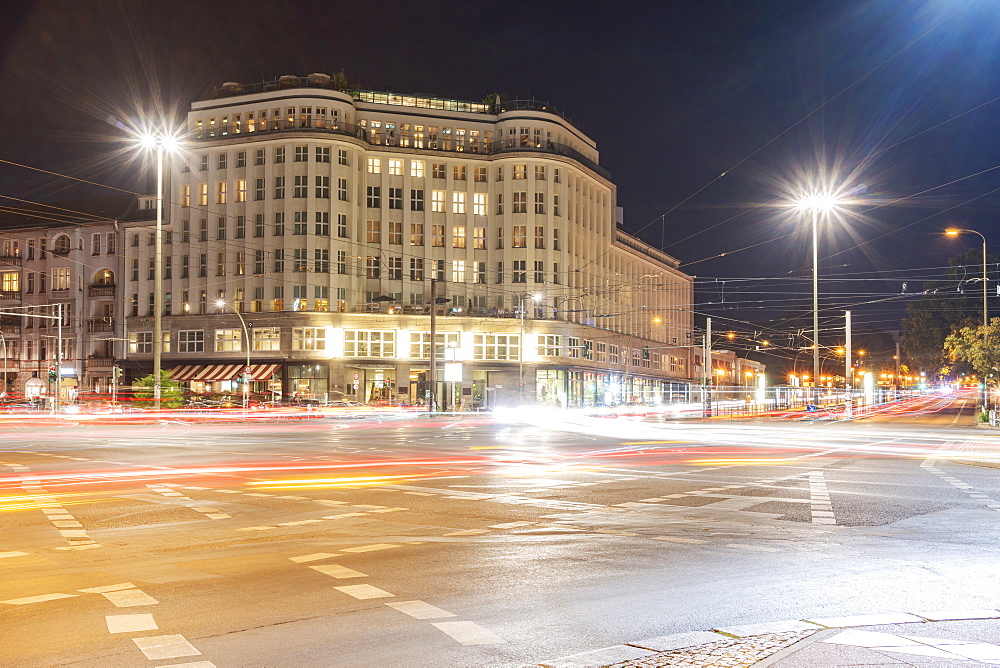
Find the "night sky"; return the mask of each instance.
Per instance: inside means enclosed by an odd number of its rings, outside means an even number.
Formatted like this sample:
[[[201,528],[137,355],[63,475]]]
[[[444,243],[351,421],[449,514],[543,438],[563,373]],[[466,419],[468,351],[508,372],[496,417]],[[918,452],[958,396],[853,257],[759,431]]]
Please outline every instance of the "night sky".
[[[742,331],[782,327],[775,318],[811,300],[810,229],[803,215],[781,206],[815,178],[845,190],[859,189],[855,202],[823,227],[820,252],[825,326],[833,327],[846,307],[855,310],[858,324],[898,330],[903,281],[913,293],[923,280],[939,278],[949,255],[979,243],[978,238],[946,239],[939,232],[948,225],[976,228],[999,246],[1000,146],[996,120],[1000,107],[1000,3],[995,0],[856,1],[786,0],[611,3],[563,2],[243,2],[6,2],[0,29],[0,158],[122,188],[143,188],[136,163],[123,156],[121,136],[104,119],[110,114],[135,118],[165,114],[179,123],[189,104],[225,81],[256,82],[286,74],[345,71],[350,80],[364,88],[478,100],[490,92],[549,101],[598,141],[602,162],[616,180],[626,228],[681,259],[685,270],[698,276],[698,310]],[[0,196],[49,201],[108,191],[0,164]]]

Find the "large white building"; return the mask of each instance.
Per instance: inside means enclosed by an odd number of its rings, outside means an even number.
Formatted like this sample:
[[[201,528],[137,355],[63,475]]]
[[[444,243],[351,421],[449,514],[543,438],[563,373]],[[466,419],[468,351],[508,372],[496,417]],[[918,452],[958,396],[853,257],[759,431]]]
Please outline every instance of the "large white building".
[[[249,354],[255,391],[281,391],[284,396],[418,402],[429,393],[431,281],[437,284],[438,404],[478,408],[536,402],[566,406],[635,401],[654,403],[684,400],[691,382],[692,278],[679,270],[677,260],[624,232],[616,222],[616,187],[600,164],[596,143],[555,110],[535,102],[477,103],[415,95],[339,90],[326,75],[315,74],[250,85],[226,84],[211,98],[191,104],[182,152],[170,158],[163,246],[163,366],[196,391],[230,391]],[[123,225],[116,337],[128,339],[127,378],[150,373],[152,356],[154,248],[149,220]],[[250,340],[246,340],[235,308],[244,315]]]

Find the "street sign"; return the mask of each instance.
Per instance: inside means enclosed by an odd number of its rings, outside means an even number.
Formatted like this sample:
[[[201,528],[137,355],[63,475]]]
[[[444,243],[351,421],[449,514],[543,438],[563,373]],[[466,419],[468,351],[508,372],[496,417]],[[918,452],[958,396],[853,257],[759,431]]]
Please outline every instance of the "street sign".
[[[359,380],[359,373],[357,372],[356,371],[353,375],[354,380],[357,381]]]
[[[246,366],[245,368],[245,372],[247,375],[251,374],[251,368],[250,366]]]

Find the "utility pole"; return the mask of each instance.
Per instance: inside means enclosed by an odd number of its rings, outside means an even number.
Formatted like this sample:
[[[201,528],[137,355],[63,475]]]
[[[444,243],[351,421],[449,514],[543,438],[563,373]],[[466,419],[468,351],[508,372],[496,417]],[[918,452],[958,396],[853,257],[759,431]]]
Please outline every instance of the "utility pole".
[[[900,343],[897,341],[895,344],[895,363],[894,392],[895,394],[894,399],[899,399],[899,388],[902,384],[900,382],[900,375],[901,353]]]
[[[703,385],[704,391],[703,412],[703,417],[711,417],[712,411],[711,378],[712,380],[711,353],[712,321],[710,317],[706,317],[706,331],[703,342],[704,349],[703,358]]]
[[[845,311],[845,388],[846,392],[845,405],[845,419],[852,419],[853,415],[852,408],[853,376],[852,353],[852,338],[851,311]]]
[[[428,411],[432,413],[436,411],[436,388],[437,376],[436,353],[436,319],[437,299],[436,290],[437,280],[432,277],[430,283],[431,289],[430,336],[430,353],[429,376],[429,383],[430,387],[428,401]]]

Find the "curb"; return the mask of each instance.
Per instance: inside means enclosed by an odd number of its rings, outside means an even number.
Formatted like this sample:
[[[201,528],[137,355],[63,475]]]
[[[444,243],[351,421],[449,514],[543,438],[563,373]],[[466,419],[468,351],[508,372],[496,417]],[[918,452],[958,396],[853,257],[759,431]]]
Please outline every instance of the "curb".
[[[692,648],[721,640],[741,639],[775,633],[803,631],[819,631],[890,624],[920,623],[985,619],[1000,619],[1000,609],[978,609],[974,610],[956,610],[924,611],[920,613],[891,613],[833,617],[816,617],[809,619],[790,620],[713,628],[709,631],[694,631],[655,637],[589,651],[540,662],[534,665],[544,668],[602,668],[622,662],[653,657],[658,653]],[[817,634],[813,634],[761,661],[755,665],[765,666],[802,648],[811,638],[814,642]]]

